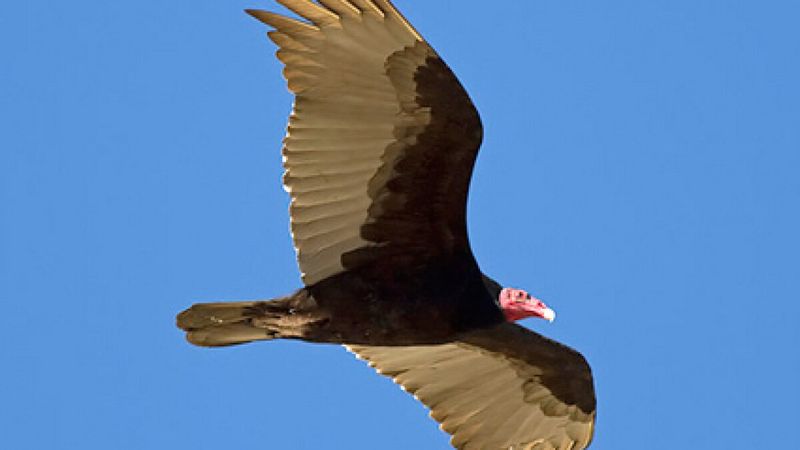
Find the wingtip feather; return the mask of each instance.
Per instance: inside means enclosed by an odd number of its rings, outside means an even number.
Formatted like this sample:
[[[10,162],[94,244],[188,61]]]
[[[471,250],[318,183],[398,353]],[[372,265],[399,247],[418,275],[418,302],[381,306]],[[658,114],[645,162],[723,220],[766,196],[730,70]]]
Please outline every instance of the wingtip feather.
[[[259,16],[264,13],[266,13],[266,11],[247,8],[249,9],[244,9],[244,12],[252,17],[256,18],[258,20],[263,21]]]

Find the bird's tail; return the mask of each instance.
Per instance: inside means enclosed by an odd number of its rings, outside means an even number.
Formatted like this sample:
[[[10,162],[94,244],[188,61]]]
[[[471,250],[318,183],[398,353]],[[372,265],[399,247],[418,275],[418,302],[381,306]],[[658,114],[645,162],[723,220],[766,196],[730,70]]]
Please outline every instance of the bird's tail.
[[[286,316],[287,310],[286,302],[281,300],[270,301],[256,301],[221,303],[203,303],[194,305],[177,315],[177,326],[186,332],[188,341],[198,346],[213,347],[236,345],[259,340],[270,340],[281,336],[281,318]]]

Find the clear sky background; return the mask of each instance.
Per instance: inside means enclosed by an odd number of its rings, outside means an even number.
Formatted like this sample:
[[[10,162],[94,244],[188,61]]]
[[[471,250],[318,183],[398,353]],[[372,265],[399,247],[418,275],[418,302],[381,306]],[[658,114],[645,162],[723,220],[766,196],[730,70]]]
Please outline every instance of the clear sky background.
[[[241,12],[245,7],[278,8],[270,1],[195,1],[81,2],[44,0],[8,2],[0,15],[0,409],[3,449],[445,449],[448,440],[419,403],[339,347],[276,341],[219,350],[192,348],[174,326],[174,314],[196,301],[269,298],[300,286],[287,226],[287,197],[280,185],[280,143],[291,101],[263,26]],[[530,290],[559,311],[555,324],[531,321],[524,324],[582,351],[593,366],[599,403],[595,450],[632,450],[793,448],[800,419],[800,265],[800,38],[797,1],[445,1],[395,0],[457,73],[482,113],[486,135],[472,187],[469,209],[471,239],[482,269],[502,282]]]

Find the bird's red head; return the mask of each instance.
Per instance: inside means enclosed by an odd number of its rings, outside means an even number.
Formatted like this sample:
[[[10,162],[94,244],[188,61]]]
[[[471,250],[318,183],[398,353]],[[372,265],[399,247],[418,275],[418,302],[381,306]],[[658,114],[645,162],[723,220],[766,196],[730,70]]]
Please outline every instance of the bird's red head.
[[[499,302],[506,319],[511,322],[523,319],[529,317],[539,317],[552,322],[555,318],[555,312],[544,304],[541,300],[531,296],[530,294],[523,290],[511,288],[505,288],[501,290],[499,297]]]

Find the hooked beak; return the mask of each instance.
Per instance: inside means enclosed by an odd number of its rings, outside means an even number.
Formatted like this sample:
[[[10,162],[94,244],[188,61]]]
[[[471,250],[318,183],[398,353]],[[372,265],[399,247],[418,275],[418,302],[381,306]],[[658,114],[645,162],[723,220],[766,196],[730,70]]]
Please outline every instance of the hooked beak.
[[[530,310],[532,312],[537,316],[542,318],[552,323],[555,320],[556,314],[554,310],[550,308],[541,300],[532,296],[529,296],[529,307],[532,306]]]
[[[542,313],[542,317],[546,320],[552,323],[555,319],[556,315],[555,311],[551,309],[548,307],[547,309],[546,307]]]

